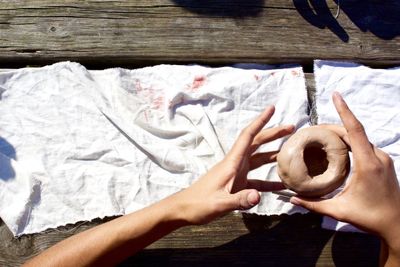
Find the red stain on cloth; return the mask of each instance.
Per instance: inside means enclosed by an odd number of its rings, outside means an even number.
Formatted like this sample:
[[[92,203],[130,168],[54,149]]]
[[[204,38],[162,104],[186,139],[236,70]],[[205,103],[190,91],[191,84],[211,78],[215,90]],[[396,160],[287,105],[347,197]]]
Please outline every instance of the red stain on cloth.
[[[190,88],[192,91],[196,91],[202,86],[203,86],[206,80],[206,77],[204,76],[196,76],[194,79],[192,84]]]
[[[140,80],[136,79],[135,86],[136,91],[139,92],[143,91],[143,90]]]
[[[294,77],[299,77],[300,75],[296,70],[292,70],[291,72]]]
[[[164,97],[160,95],[153,99],[153,108],[158,109],[159,109],[163,106],[164,102]]]

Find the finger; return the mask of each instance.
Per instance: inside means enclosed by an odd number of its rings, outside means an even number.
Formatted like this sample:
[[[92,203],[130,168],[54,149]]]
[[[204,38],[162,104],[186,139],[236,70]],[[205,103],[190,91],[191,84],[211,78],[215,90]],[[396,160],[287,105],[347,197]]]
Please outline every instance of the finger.
[[[318,126],[325,129],[330,130],[336,133],[346,144],[351,150],[350,143],[350,142],[347,131],[343,126],[334,124],[319,124]]]
[[[339,93],[335,92],[333,95],[334,104],[348,134],[350,145],[354,155],[353,155],[355,159],[364,160],[370,160],[374,153],[373,148],[370,143],[368,139],[363,126],[360,122],[354,115],[349,108]]]
[[[275,109],[273,106],[269,106],[251,123],[244,129],[242,131],[232,148],[229,152],[227,156],[236,159],[242,159],[243,157],[248,151],[255,137],[261,130],[270,119],[273,114]]]
[[[279,151],[272,151],[270,152],[258,153],[254,155],[250,158],[249,165],[249,169],[252,170],[257,168],[263,165],[268,163],[275,162]]]
[[[250,189],[255,189],[260,192],[264,192],[277,191],[281,190],[286,189],[286,188],[282,182],[277,182],[265,181],[253,179],[249,179],[247,184],[247,188]]]
[[[295,130],[295,126],[293,125],[282,125],[284,126],[279,126],[274,128],[266,129],[263,130],[259,133],[256,136],[251,144],[250,153],[252,153],[255,151],[262,145],[269,142],[285,136],[291,134]]]
[[[336,198],[328,199],[309,199],[296,197],[292,197],[290,200],[291,204],[298,205],[307,209],[311,211],[315,212],[332,217],[338,220],[343,220],[343,216],[341,213],[341,209],[340,205],[337,205],[337,200]]]
[[[334,132],[339,136],[342,138],[345,136],[347,136],[347,132],[345,128],[341,125],[335,124],[318,124],[318,126],[325,129],[330,130]]]
[[[252,208],[260,202],[260,195],[256,190],[252,189],[246,189],[231,195],[230,200],[230,206],[231,210],[244,210]]]

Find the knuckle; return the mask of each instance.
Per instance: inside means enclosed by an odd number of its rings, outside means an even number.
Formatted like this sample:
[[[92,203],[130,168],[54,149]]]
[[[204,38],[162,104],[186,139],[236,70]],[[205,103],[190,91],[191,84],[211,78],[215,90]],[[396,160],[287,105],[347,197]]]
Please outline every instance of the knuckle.
[[[237,208],[240,210],[245,210],[251,207],[250,206],[250,205],[247,199],[247,195],[245,194],[239,194],[239,197],[238,195],[236,202],[237,200]]]
[[[232,177],[236,176],[236,175],[238,171],[238,167],[236,162],[231,160],[229,161],[225,161],[224,166],[225,164],[224,170],[224,174],[228,177]]]
[[[270,132],[270,136],[273,137],[279,137],[284,135],[288,133],[286,132],[288,132],[286,128],[282,127],[280,127],[275,130],[276,131]]]
[[[305,203],[305,207],[310,210],[313,211],[315,211],[315,207],[316,209],[315,204],[316,203],[311,202],[306,204]]]
[[[236,202],[236,206],[238,210],[242,210],[243,209],[243,205],[242,204],[243,200],[242,196],[238,196],[240,197],[237,197]]]
[[[388,154],[383,152],[381,155],[381,159],[382,163],[386,166],[391,166],[393,164],[393,160],[392,159]]]
[[[378,174],[382,172],[384,168],[383,169],[383,165],[379,162],[374,161],[372,162],[366,166],[365,167],[364,171],[368,172],[369,173]]]
[[[364,127],[358,120],[355,120],[355,121],[351,123],[349,131],[355,133],[363,133],[365,132]]]
[[[252,126],[251,124],[250,126],[248,126],[241,131],[241,135],[244,136],[248,136],[254,138],[256,136],[256,132],[255,134]]]
[[[210,204],[210,208],[211,214],[217,215],[222,213],[226,210],[226,206],[225,203],[224,203],[220,201],[214,201]]]
[[[300,206],[301,206],[311,211],[315,211],[315,203],[313,202],[304,201],[300,201]]]
[[[249,126],[241,130],[239,137],[239,138],[243,138],[249,135],[249,129],[248,128]]]

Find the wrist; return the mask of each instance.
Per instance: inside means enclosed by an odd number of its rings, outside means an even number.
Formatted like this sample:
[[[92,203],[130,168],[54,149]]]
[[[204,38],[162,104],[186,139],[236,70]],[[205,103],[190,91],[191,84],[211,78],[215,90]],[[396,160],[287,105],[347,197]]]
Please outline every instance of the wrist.
[[[400,221],[398,220],[393,220],[391,225],[386,228],[387,229],[383,235],[382,233],[383,242],[387,245],[388,251],[391,257],[395,257],[399,259],[400,259]]]
[[[392,236],[390,238],[386,238],[384,239],[387,245],[390,252],[394,253],[400,257],[400,231],[396,231],[396,233],[393,232]]]
[[[135,251],[135,246],[141,245],[136,249],[138,250],[148,245],[162,237],[185,225],[184,221],[179,216],[178,217],[176,203],[169,197],[147,207],[112,221],[113,225],[112,229],[115,236],[114,244],[118,244],[117,246],[128,243],[131,247],[131,251]]]
[[[182,191],[174,194],[164,199],[155,205],[159,205],[161,210],[163,210],[163,223],[171,226],[177,229],[178,228],[189,225],[191,224],[187,217],[187,205],[182,199],[181,194],[184,192]]]
[[[174,194],[164,200],[167,205],[169,212],[169,217],[171,221],[173,221],[182,227],[190,225],[197,225],[207,223],[210,219],[208,215],[209,213],[209,207],[205,204],[206,200],[202,198],[199,203],[198,198],[194,197],[191,188],[187,188]]]

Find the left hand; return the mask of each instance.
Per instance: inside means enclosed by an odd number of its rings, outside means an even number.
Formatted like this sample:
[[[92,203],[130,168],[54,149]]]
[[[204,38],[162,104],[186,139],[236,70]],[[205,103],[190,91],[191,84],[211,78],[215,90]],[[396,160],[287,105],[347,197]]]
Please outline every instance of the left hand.
[[[258,204],[260,200],[259,191],[271,191],[284,189],[283,183],[277,182],[270,182],[259,180],[253,180],[247,179],[248,172],[265,164],[276,161],[277,151],[253,154],[260,146],[264,144],[292,133],[295,130],[293,125],[282,126],[261,130],[274,114],[274,107],[270,105],[264,112],[242,131],[232,148],[223,160],[217,164],[190,187],[172,196],[179,207],[178,211],[185,222],[189,224],[202,224],[207,223],[233,210],[243,210],[248,209]]]
[[[190,187],[152,205],[143,209],[121,217],[80,233],[61,242],[52,247],[30,261],[26,266],[90,266],[105,265],[113,266],[179,227],[189,224],[199,224],[206,223],[235,209],[248,209],[259,203],[260,199],[258,191],[282,190],[282,184],[255,180],[247,180],[248,171],[275,160],[277,151],[252,155],[262,144],[289,134],[294,130],[294,126],[286,126],[263,130],[262,129],[271,117],[274,111],[274,107],[269,107],[254,121],[246,128],[242,132],[231,150],[223,160],[216,165]]]

